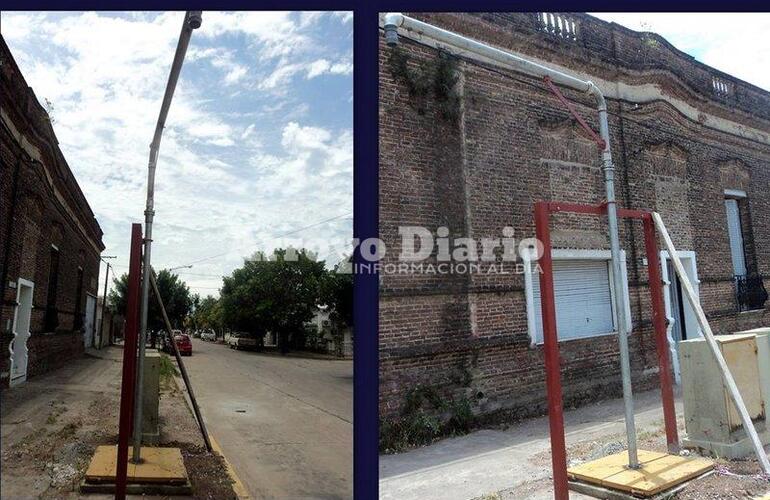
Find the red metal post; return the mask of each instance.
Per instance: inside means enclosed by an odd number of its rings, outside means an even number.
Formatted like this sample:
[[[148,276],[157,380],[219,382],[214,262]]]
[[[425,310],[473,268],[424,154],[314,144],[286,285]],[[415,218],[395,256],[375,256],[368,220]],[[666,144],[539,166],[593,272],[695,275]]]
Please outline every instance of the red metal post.
[[[126,496],[128,456],[128,443],[132,431],[131,427],[134,392],[138,327],[142,237],[142,229],[141,224],[132,224],[131,242],[125,328],[124,333],[124,345],[119,424],[115,494],[115,499],[124,500]]]
[[[565,500],[569,498],[562,398],[562,390],[560,376],[560,367],[559,350],[556,326],[556,319],[553,277],[553,268],[549,222],[550,211],[548,202],[535,202],[535,216],[536,236],[543,246],[543,254],[538,261],[541,270],[540,279],[542,319],[544,342],[546,379],[554,488],[554,499],[559,500]]]
[[[648,262],[648,274],[651,297],[656,346],[659,368],[659,374],[665,427],[668,449],[669,453],[678,453],[679,446],[670,362],[665,314],[660,262],[654,224],[651,217],[648,213],[643,220],[645,245]]]

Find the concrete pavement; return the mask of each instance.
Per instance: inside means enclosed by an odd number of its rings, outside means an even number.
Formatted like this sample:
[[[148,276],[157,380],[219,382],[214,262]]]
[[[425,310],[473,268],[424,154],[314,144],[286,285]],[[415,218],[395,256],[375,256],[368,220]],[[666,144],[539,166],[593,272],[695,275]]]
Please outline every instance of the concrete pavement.
[[[541,499],[553,498],[551,479],[550,448],[547,416],[518,423],[507,430],[481,430],[465,436],[443,440],[433,445],[398,454],[380,456],[380,499],[417,500],[466,500],[494,494],[491,498],[518,498]],[[568,447],[579,442],[598,440],[624,432],[622,399],[616,399],[565,412],[566,439]],[[660,394],[658,390],[635,394],[637,430],[660,427],[663,418],[660,403]],[[681,414],[681,402],[677,400],[677,411]]]
[[[193,356],[184,359],[209,432],[218,441],[227,457],[253,498],[302,498],[327,499],[352,498],[352,460],[353,368],[351,360],[308,359],[245,351],[230,350],[227,346],[193,339]]]

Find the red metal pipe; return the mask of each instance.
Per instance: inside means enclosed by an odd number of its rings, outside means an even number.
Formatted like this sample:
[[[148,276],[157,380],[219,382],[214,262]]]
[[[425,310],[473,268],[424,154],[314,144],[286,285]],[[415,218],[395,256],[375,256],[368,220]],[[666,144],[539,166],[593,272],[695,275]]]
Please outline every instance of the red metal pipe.
[[[606,209],[604,205],[592,205],[571,203],[559,202],[539,202],[545,204],[550,213],[565,212],[595,215],[603,215],[606,213]]]
[[[554,487],[554,499],[559,500],[565,500],[569,498],[562,398],[562,390],[560,376],[560,367],[559,350],[556,326],[556,319],[553,277],[553,268],[549,222],[550,210],[549,204],[545,202],[535,202],[535,216],[536,236],[543,246],[543,254],[538,262],[541,269],[540,280],[542,318],[544,341],[545,363],[552,464]]]
[[[643,219],[645,245],[648,262],[648,275],[651,297],[656,347],[659,369],[659,374],[665,427],[668,449],[669,453],[679,453],[679,444],[675,410],[671,369],[669,354],[662,283],[660,263],[653,219],[649,215]]]
[[[115,491],[115,499],[124,500],[126,495],[128,456],[128,444],[131,433],[133,408],[137,342],[141,262],[142,232],[141,224],[132,224],[128,285],[126,315],[126,322],[124,334],[123,368],[122,373],[120,408]]]
[[[601,151],[605,150],[606,146],[606,141],[590,127],[582,117],[575,109],[573,105],[568,101],[554,84],[549,76],[545,76],[544,80],[546,84],[559,101],[563,104],[577,121],[582,128],[588,133]]]

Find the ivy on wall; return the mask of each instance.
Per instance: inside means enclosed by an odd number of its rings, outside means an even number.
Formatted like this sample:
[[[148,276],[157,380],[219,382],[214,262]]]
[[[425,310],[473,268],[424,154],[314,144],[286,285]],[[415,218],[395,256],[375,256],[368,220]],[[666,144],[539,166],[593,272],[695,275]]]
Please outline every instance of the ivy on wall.
[[[401,46],[391,49],[388,59],[390,72],[395,79],[406,86],[412,99],[412,106],[421,114],[426,114],[428,106],[428,99],[433,99],[439,115],[444,119],[454,123],[459,119],[460,111],[460,94],[457,87],[459,79],[457,58],[445,52],[439,52],[436,58],[425,60],[415,63],[412,57]]]

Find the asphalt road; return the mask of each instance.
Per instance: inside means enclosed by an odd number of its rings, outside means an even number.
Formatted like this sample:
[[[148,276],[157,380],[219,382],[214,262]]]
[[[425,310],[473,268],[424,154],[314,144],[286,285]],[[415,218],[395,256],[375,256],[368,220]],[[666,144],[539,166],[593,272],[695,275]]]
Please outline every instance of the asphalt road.
[[[327,499],[352,498],[353,366],[350,360],[310,359],[232,350],[226,346],[193,339],[193,356],[183,358],[209,432],[219,443],[225,455],[254,499]]]

